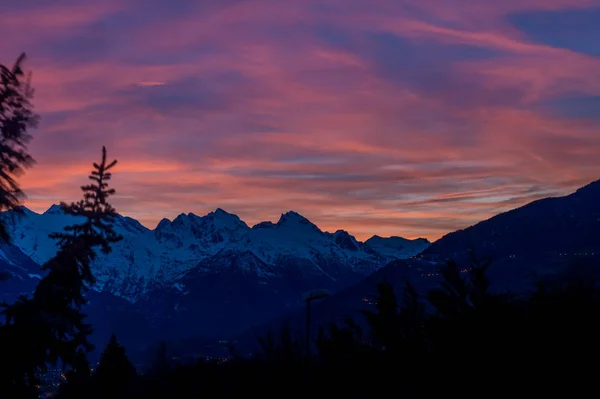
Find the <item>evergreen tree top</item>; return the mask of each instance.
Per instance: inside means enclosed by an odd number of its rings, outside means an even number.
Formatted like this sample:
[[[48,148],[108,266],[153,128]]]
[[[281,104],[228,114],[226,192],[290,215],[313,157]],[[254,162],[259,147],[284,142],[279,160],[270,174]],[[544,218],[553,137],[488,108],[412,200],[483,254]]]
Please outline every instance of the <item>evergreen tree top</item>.
[[[103,253],[110,253],[110,244],[120,241],[122,237],[115,232],[112,223],[117,215],[116,211],[108,202],[108,198],[116,193],[115,189],[108,187],[112,176],[111,169],[117,164],[117,160],[108,163],[106,147],[102,146],[102,158],[100,163],[93,163],[93,169],[88,177],[93,183],[81,186],[84,199],[68,204],[61,202],[61,206],[65,214],[85,218],[84,222],[65,227],[65,232],[51,234],[50,237],[58,240],[58,245],[72,245],[77,241],[86,240],[90,247],[99,247]],[[93,260],[96,254],[91,254]]]
[[[0,63],[0,211],[11,209],[17,212],[21,211],[18,207],[25,196],[16,179],[21,174],[35,163],[34,159],[28,153],[27,146],[31,139],[28,129],[36,127],[39,117],[33,111],[33,107],[30,101],[33,95],[30,83],[31,77],[30,73],[25,80],[22,65],[26,53],[22,53],[11,69]],[[0,222],[0,240],[9,241],[10,237],[4,225]]]

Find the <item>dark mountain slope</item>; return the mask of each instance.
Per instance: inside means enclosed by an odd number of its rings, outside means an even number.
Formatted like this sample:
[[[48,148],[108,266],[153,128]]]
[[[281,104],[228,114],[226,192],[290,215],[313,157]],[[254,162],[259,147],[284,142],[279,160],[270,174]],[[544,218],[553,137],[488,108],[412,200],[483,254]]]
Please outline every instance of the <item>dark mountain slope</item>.
[[[600,276],[600,196],[600,180],[584,187],[565,197],[543,199],[491,218],[466,229],[449,234],[434,243],[416,258],[394,261],[369,276],[357,284],[313,305],[312,318],[314,325],[332,322],[338,323],[348,316],[353,316],[359,323],[363,320],[359,310],[371,306],[366,299],[376,292],[376,286],[379,282],[388,281],[395,287],[398,295],[402,294],[405,281],[410,281],[423,296],[440,282],[439,269],[449,257],[455,259],[464,269],[468,268],[473,252],[479,258],[490,258],[492,263],[488,271],[492,290],[498,292],[527,293],[539,279],[557,278],[566,273],[584,272],[590,276]],[[241,350],[256,348],[256,335],[263,335],[270,331],[277,333],[285,323],[301,334],[305,320],[304,313],[300,309],[238,336]]]
[[[500,214],[466,229],[450,233],[434,243],[421,254],[427,257],[463,257],[472,248],[478,256],[490,256],[495,259],[528,253],[571,254],[581,252],[592,252],[600,247],[600,181],[596,181],[567,196],[539,200],[505,213]]]

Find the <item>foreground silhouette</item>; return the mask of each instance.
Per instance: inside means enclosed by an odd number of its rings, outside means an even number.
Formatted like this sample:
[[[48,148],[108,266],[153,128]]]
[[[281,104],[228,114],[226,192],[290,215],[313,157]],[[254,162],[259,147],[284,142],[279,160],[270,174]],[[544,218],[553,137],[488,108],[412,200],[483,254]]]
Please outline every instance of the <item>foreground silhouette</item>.
[[[84,321],[86,317],[81,308],[88,302],[83,295],[95,281],[89,266],[97,256],[96,249],[106,253],[110,251],[110,244],[121,239],[114,231],[111,223],[117,214],[107,200],[115,191],[107,186],[111,177],[110,170],[117,162],[106,163],[106,148],[103,147],[101,164],[94,163],[94,169],[89,177],[94,183],[82,187],[83,199],[72,204],[61,203],[62,211],[69,215],[80,217],[81,223],[65,227],[65,232],[51,234],[58,242],[58,253],[41,267],[47,272],[38,284],[32,297],[22,296],[13,304],[4,304],[2,313],[6,318],[5,324],[0,326],[0,344],[2,348],[2,373],[0,377],[0,389],[12,398],[36,397],[39,383],[38,374],[47,370],[49,365],[60,365],[71,370],[69,374],[77,375],[89,372],[86,354],[94,348],[87,340],[93,328]]]
[[[27,146],[31,139],[28,129],[35,127],[39,118],[33,111],[31,100],[33,96],[33,90],[30,83],[30,75],[24,80],[24,73],[22,67],[25,57],[24,52],[17,60],[11,69],[0,63],[0,211],[10,210],[19,211],[19,206],[25,195],[18,184],[17,177],[34,164],[34,160],[28,152]],[[9,242],[10,237],[4,225],[0,220],[0,241]],[[0,281],[8,279],[9,275],[0,273]]]
[[[111,380],[98,371],[75,396],[64,394],[60,397],[110,398],[239,397],[256,394],[266,397],[309,395],[362,398],[392,395],[396,397],[430,397],[434,395],[459,395],[463,397],[483,397],[501,395],[558,393],[563,388],[571,395],[592,385],[595,380],[584,379],[594,368],[587,370],[584,361],[595,359],[600,352],[598,342],[600,328],[596,320],[600,314],[600,288],[591,281],[575,276],[562,276],[558,279],[539,283],[537,290],[524,297],[490,293],[486,272],[488,263],[474,262],[469,273],[461,273],[457,263],[449,262],[442,270],[444,281],[422,299],[408,282],[400,301],[390,283],[382,282],[378,287],[373,310],[363,312],[368,328],[363,330],[356,321],[347,320],[344,326],[333,325],[320,330],[319,338],[307,349],[304,338],[285,328],[278,334],[261,339],[262,350],[248,358],[237,356],[224,360],[201,359],[195,364],[166,365],[163,346],[155,364],[146,372],[134,376],[121,350],[112,366],[122,371]],[[115,341],[111,341],[106,351],[115,347]],[[98,383],[106,388],[103,392]]]

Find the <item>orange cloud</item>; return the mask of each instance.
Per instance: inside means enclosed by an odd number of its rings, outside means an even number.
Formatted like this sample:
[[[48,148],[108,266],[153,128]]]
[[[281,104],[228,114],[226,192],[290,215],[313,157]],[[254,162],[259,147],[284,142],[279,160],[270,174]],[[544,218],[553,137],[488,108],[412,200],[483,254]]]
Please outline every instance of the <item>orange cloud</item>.
[[[542,196],[563,194],[599,177],[597,155],[600,150],[600,74],[600,59],[586,42],[558,43],[544,27],[544,17],[582,19],[577,29],[589,29],[591,41],[600,39],[598,30],[584,26],[583,12],[600,12],[600,2],[592,0],[463,1],[460,8],[444,0],[369,1],[365,0],[281,2],[263,1],[179,1],[176,5],[156,0],[91,4],[81,8],[63,0],[44,7],[13,6],[0,15],[0,36],[15,38],[0,44],[4,57],[26,51],[36,90],[35,105],[42,118],[30,150],[39,163],[21,181],[29,197],[26,204],[38,212],[61,200],[74,200],[103,144],[120,163],[114,175],[116,209],[153,228],[160,219],[184,212],[205,213],[219,206],[251,223],[277,219],[281,213],[293,208],[326,230],[345,229],[363,239],[375,234],[434,238]]]

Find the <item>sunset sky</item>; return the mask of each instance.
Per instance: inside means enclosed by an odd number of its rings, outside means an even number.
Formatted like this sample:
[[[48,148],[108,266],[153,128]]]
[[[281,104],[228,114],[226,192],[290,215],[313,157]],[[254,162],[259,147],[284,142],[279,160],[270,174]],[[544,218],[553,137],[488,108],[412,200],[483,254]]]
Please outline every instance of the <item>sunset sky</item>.
[[[265,220],[277,221],[281,213],[295,209],[326,231],[345,229],[362,240],[372,235],[435,238],[543,196],[566,194],[600,176],[600,0],[168,0],[110,0],[88,1],[0,0],[0,63],[11,65],[21,52],[27,52],[26,69],[33,70],[34,103],[41,120],[30,149],[38,164],[21,180],[31,209],[42,212],[53,203],[78,199],[91,163],[99,158],[102,144],[119,163],[113,179],[118,193],[113,202],[118,211],[154,228],[160,219],[190,212],[202,215],[218,207],[237,214],[250,225]]]

